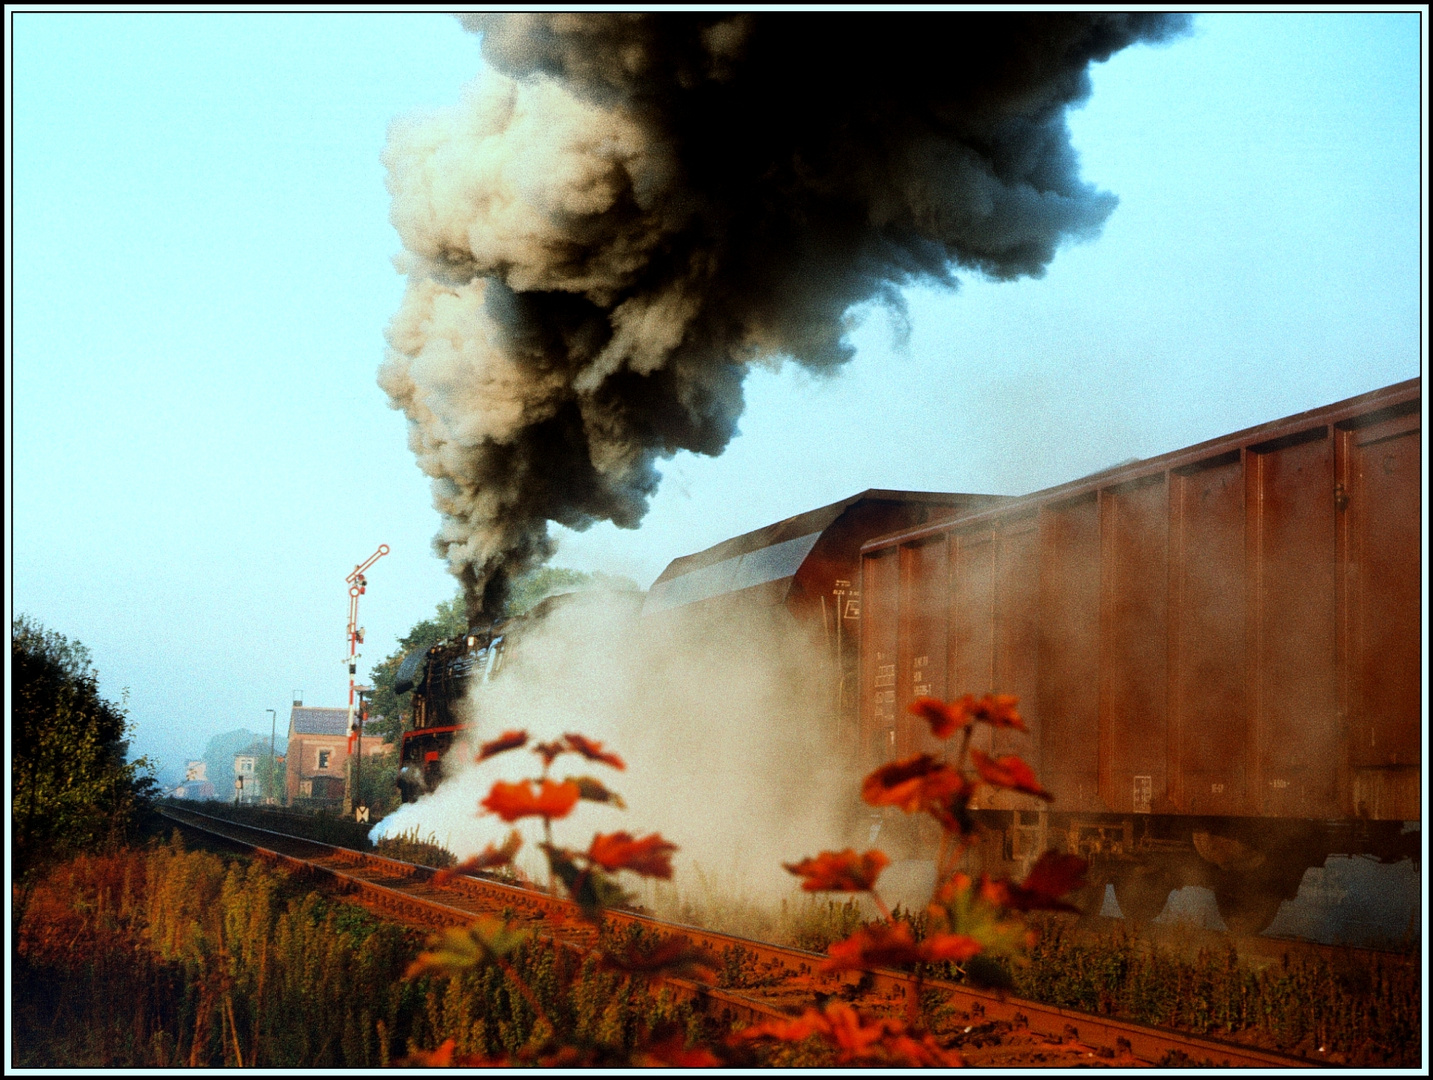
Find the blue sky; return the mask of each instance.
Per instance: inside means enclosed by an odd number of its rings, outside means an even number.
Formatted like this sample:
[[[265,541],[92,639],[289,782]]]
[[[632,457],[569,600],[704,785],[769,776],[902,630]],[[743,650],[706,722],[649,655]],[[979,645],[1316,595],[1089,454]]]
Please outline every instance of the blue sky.
[[[9,426],[10,606],[91,647],[107,695],[128,687],[139,749],[171,766],[198,755],[211,735],[241,727],[267,731],[269,707],[285,715],[293,688],[319,706],[345,702],[345,574],[383,542],[393,551],[372,568],[361,614],[372,661],[454,588],[429,543],[439,524],[398,415],[375,383],[386,323],[402,296],[380,156],[389,122],[416,109],[449,105],[481,68],[479,42],[445,14],[11,13]],[[1421,375],[1426,337],[1420,300],[1424,30],[1419,14],[1200,14],[1192,35],[1160,47],[1134,46],[1093,70],[1093,97],[1069,118],[1087,178],[1121,199],[1099,239],[1062,250],[1043,279],[998,284],[967,277],[955,293],[910,293],[911,332],[902,343],[882,311],[857,312],[857,358],[833,379],[774,365],[750,376],[741,434],[720,458],[676,457],[641,529],[560,534],[559,565],[627,574],[647,586],[671,558],[869,487],[1022,493]]]

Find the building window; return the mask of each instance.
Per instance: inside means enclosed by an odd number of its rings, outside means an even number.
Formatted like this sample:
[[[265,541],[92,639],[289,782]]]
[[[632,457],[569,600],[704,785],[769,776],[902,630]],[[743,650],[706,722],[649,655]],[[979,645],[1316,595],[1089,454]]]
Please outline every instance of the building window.
[[[317,768],[321,770],[328,770],[331,751],[327,749],[322,749],[318,751],[318,757]]]

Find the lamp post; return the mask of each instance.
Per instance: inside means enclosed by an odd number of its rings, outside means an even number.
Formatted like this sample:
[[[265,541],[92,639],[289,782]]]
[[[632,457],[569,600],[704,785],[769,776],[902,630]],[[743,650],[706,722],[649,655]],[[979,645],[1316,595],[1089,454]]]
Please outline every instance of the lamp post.
[[[278,787],[275,775],[276,767],[275,739],[276,735],[276,710],[271,708],[266,710],[271,714],[271,750],[269,776],[269,785],[273,790]],[[274,790],[265,792],[267,799],[277,804],[276,794]]]

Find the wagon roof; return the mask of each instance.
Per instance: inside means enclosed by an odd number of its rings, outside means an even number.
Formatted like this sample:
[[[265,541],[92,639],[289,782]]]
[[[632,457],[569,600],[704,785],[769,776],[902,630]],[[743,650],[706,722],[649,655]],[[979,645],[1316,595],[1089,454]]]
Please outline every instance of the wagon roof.
[[[851,497],[731,538],[700,552],[674,559],[652,585],[643,608],[643,614],[650,614],[756,586],[773,583],[772,603],[783,600],[790,582],[822,536],[847,510],[864,501],[915,502],[958,507],[974,497],[965,494],[869,489]]]

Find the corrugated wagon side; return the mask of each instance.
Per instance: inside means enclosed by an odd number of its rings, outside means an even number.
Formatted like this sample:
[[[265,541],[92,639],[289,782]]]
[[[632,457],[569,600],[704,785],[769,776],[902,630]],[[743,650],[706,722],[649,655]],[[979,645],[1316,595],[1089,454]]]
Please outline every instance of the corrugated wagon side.
[[[1304,870],[1337,851],[1393,858],[1416,851],[1421,809],[1421,386],[1414,380],[866,544],[862,550],[861,746],[869,764],[937,746],[905,708],[916,697],[997,691],[1018,694],[1031,733],[999,732],[993,750],[1024,755],[1057,798],[1050,810],[1014,801],[986,805],[1005,837],[1004,856],[1018,860],[1047,842],[1091,856],[1098,888],[1112,880],[1126,914],[1154,915],[1172,886],[1201,883],[1213,887],[1230,928],[1267,926],[1282,898],[1293,896]]]

